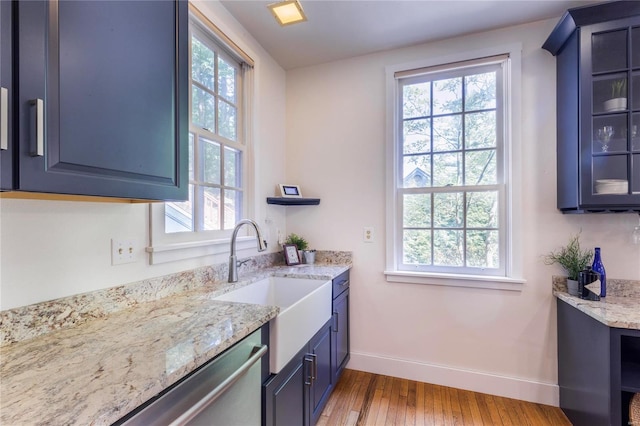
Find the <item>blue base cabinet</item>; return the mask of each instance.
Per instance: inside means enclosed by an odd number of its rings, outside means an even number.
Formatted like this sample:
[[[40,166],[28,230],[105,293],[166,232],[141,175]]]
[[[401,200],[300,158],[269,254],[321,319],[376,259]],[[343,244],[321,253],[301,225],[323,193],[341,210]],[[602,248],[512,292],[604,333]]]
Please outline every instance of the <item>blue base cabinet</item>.
[[[13,61],[12,35],[13,19],[12,15],[13,7],[13,3],[9,1],[0,1],[0,190],[8,190],[13,188],[13,169],[12,165],[13,153],[13,145],[11,142],[13,138],[13,115],[12,111],[13,87],[12,69]]]
[[[558,299],[557,303],[558,339],[558,383],[560,390],[560,407],[572,424],[593,426],[604,425],[627,425],[629,421],[629,406],[631,398],[635,393],[640,392],[640,330],[611,328],[564,302]]]
[[[263,388],[264,413],[263,418],[263,424],[267,426],[302,426],[315,425],[326,403],[334,385],[332,363],[332,320],[324,325],[301,351],[277,374],[268,379]]]
[[[17,2],[13,4],[16,9],[13,32],[15,49],[13,71],[15,117],[12,189],[20,191],[156,200],[179,200],[188,198],[188,5],[186,1],[102,2],[74,2],[53,0]],[[5,4],[3,0],[3,46]]]
[[[333,279],[333,318],[333,326],[332,330],[333,346],[332,358],[333,366],[334,383],[336,384],[350,358],[350,342],[349,319],[349,302],[350,292],[349,287],[350,281],[349,270]]]

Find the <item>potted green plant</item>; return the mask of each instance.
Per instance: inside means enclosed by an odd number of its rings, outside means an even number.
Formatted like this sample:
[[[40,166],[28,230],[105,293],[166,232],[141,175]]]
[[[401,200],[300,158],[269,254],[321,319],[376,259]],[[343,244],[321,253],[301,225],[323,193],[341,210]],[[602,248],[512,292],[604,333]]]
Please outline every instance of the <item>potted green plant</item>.
[[[304,238],[294,233],[290,233],[285,241],[285,244],[291,244],[297,247],[298,251],[302,252],[304,259],[304,263],[311,264],[315,263],[315,254],[316,250],[308,250],[308,241]]]
[[[625,78],[613,80],[611,86],[611,95],[610,99],[604,102],[604,110],[608,112],[615,111],[621,111],[626,110],[627,106],[627,79]]]
[[[578,278],[579,272],[591,264],[593,255],[591,250],[587,249],[583,250],[580,246],[579,238],[580,234],[578,233],[570,239],[568,244],[557,251],[552,252],[545,256],[544,260],[547,265],[559,264],[566,272],[568,276],[567,281],[567,286],[570,294],[574,295],[578,295]]]

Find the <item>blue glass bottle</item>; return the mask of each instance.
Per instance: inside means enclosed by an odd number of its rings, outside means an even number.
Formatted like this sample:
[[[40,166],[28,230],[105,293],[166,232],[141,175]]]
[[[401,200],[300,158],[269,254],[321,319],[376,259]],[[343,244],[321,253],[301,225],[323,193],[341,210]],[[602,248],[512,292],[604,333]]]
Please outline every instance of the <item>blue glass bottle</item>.
[[[596,246],[594,258],[592,266],[593,271],[598,273],[600,275],[601,287],[600,296],[605,298],[606,294],[606,274],[604,266],[601,257],[600,248]]]

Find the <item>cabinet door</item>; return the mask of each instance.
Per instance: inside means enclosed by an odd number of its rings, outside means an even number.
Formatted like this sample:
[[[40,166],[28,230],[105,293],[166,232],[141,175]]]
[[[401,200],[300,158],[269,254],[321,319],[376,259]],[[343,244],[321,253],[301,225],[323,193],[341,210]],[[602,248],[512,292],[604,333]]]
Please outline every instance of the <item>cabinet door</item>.
[[[7,190],[12,189],[13,185],[12,168],[13,135],[12,130],[12,100],[13,96],[12,77],[12,18],[11,14],[12,10],[12,2],[6,1],[0,1],[0,190]]]
[[[333,327],[334,349],[334,383],[336,383],[348,361],[350,357],[349,315],[349,290],[347,290],[333,301],[333,309],[334,323]]]
[[[187,199],[188,113],[188,7],[185,1],[80,1],[18,2],[18,107],[19,164],[18,189],[28,191],[152,199]]]
[[[264,410],[265,414],[263,420],[264,426],[300,426],[305,424],[305,414],[306,410],[305,403],[305,399],[307,395],[304,389],[306,368],[303,359],[304,352],[301,352],[286,366],[264,386]]]
[[[581,28],[581,79],[582,83],[581,162],[581,204],[585,206],[604,206],[614,208],[618,206],[640,206],[640,136],[637,131],[640,124],[640,90],[634,86],[640,87],[640,58],[636,51],[640,50],[640,29],[632,27],[640,22],[640,17],[626,19],[588,26]]]
[[[331,321],[329,321],[321,329],[311,340],[309,344],[309,354],[313,358],[312,367],[313,370],[312,375],[313,379],[309,387],[310,409],[310,424],[314,426],[320,416],[333,387],[332,351],[332,344]]]

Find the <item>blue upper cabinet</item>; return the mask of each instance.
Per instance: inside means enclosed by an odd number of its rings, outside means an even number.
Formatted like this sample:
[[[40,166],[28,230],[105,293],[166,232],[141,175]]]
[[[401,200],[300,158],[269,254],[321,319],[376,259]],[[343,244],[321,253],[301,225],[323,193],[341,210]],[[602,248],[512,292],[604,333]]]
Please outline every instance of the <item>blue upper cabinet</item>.
[[[168,200],[186,199],[188,186],[188,7],[187,1],[162,1],[29,1],[17,3],[17,20],[14,24],[17,54],[13,69],[16,89],[16,154],[13,188],[21,191],[98,196],[137,199]]]
[[[557,58],[557,208],[566,213],[640,211],[640,90],[640,2],[619,1],[571,9],[565,14],[543,46]]]
[[[12,100],[13,96],[12,77],[12,2],[6,1],[0,1],[0,190],[5,190],[13,188],[12,160],[13,146],[11,142],[13,140],[12,123],[13,116],[12,111]]]

